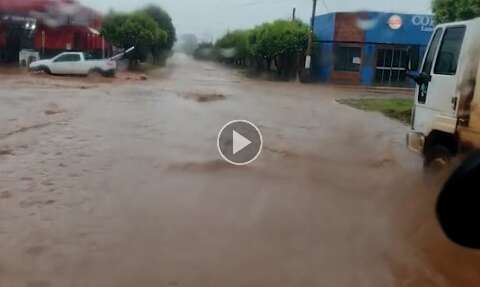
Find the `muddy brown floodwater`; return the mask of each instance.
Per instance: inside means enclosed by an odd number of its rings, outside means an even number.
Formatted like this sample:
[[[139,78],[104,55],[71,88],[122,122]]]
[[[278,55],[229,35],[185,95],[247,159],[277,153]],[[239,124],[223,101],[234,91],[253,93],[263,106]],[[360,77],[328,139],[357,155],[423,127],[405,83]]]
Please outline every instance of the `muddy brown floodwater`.
[[[177,54],[165,68],[152,73],[147,81],[114,80],[90,83],[84,79],[3,73],[0,82],[0,287],[127,286],[333,286],[378,287],[393,286],[476,286],[480,280],[480,253],[454,246],[445,239],[434,219],[434,202],[443,177],[427,175],[422,171],[420,158],[405,149],[404,138],[408,127],[375,113],[359,111],[336,103],[335,98],[361,96],[369,92],[322,86],[247,80],[239,73],[212,63],[198,62]],[[241,169],[222,162],[216,148],[217,133],[225,123],[236,119],[244,119],[256,123],[263,132],[265,143],[263,154],[255,163]]]

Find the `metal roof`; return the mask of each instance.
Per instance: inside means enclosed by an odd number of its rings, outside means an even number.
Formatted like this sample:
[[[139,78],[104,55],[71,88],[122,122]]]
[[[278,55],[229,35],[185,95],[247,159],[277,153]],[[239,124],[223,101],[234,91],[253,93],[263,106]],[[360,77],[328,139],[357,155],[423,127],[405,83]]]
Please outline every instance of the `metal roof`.
[[[54,5],[57,3],[61,3],[66,2],[61,0],[26,0],[18,1],[4,0],[0,0],[0,13],[28,13],[32,11],[43,11],[47,10],[50,5]],[[68,2],[73,2],[72,0]]]
[[[51,27],[66,25],[75,25],[86,26],[91,25],[96,22],[101,17],[99,13],[92,9],[81,4],[75,0],[23,0],[19,1],[5,0],[0,0],[0,15],[18,15],[31,17],[36,19]]]

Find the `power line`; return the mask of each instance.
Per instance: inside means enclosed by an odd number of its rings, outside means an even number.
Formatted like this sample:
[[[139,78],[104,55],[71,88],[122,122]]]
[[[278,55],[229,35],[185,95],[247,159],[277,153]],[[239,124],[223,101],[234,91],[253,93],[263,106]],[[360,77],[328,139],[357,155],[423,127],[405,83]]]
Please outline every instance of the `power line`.
[[[325,8],[327,13],[331,12],[330,11],[330,10],[327,4],[326,0],[322,0],[322,3],[324,7]]]

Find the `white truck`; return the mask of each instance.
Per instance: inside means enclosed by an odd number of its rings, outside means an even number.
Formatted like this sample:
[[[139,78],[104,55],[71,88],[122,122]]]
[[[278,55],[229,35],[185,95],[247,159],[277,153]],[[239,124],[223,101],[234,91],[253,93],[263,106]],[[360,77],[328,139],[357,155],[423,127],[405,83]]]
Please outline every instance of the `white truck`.
[[[423,154],[426,166],[447,164],[451,158],[464,151],[475,149],[480,149],[480,75],[479,71],[480,55],[480,18],[468,21],[443,24],[436,27],[431,39],[420,71],[408,73],[417,83],[415,102],[412,118],[412,131],[408,133],[407,140],[408,147],[412,150]]]
[[[31,63],[29,67],[33,71],[42,71],[49,74],[62,75],[79,75],[100,74],[104,76],[114,76],[117,68],[117,62],[112,58],[108,59],[96,60],[88,54],[81,52],[64,52],[51,59],[41,60]]]

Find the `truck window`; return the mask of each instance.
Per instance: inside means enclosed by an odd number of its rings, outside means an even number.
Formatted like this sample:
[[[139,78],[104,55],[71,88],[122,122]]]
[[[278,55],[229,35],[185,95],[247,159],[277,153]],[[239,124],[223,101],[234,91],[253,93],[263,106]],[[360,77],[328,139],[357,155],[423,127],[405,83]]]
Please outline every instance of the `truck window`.
[[[423,73],[430,74],[432,69],[433,63],[435,56],[440,40],[443,30],[444,29],[438,28],[435,33],[432,41],[427,54],[422,70]]]
[[[435,32],[425,59],[422,69],[422,73],[424,73],[430,75],[432,71],[433,63],[440,41],[442,34],[443,30],[442,28],[438,28]],[[420,85],[419,89],[418,98],[418,102],[422,104],[425,104],[427,99],[428,89],[428,83],[423,83],[425,84]]]
[[[80,57],[80,55],[76,54],[65,54],[56,59],[55,62],[77,62],[81,60]]]
[[[438,54],[434,72],[435,74],[446,75],[455,75],[457,70],[458,62],[459,57],[466,29],[463,25],[463,27],[458,27],[448,28],[445,32],[440,49]]]
[[[85,60],[93,60],[97,59],[95,56],[89,53],[84,53],[84,56]]]

